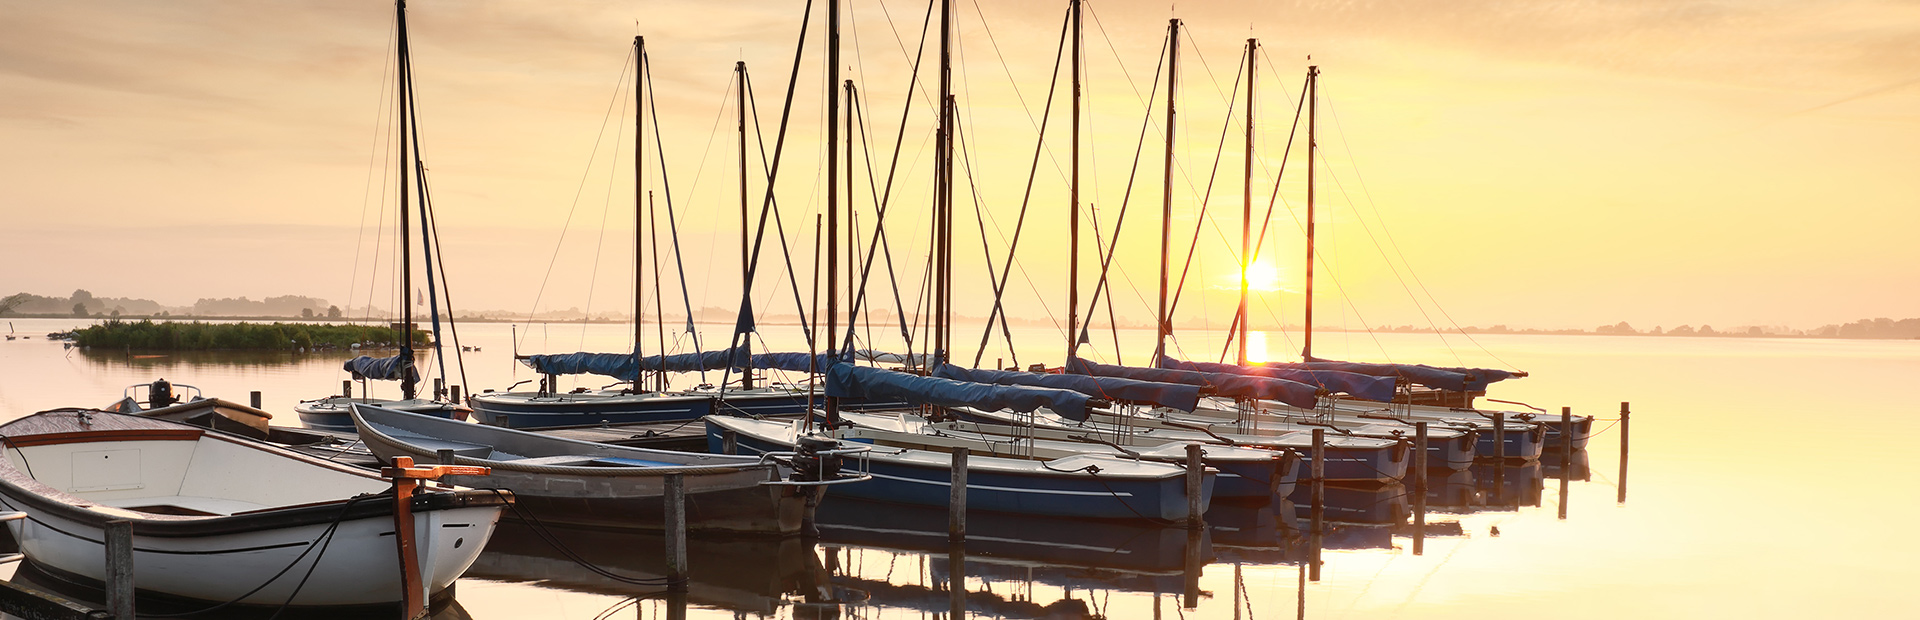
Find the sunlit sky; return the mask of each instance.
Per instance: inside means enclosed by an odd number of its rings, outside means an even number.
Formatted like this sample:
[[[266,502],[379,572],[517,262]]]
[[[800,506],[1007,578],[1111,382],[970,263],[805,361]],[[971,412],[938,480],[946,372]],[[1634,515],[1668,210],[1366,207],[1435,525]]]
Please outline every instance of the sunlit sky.
[[[1267,210],[1307,65],[1320,66],[1319,289],[1323,325],[1592,327],[1604,323],[1816,326],[1863,318],[1920,316],[1920,54],[1920,6],[1910,2],[1493,1],[1437,3],[1089,2],[1084,189],[1108,242],[1122,203],[1129,207],[1114,271],[1114,312],[1126,321],[1151,321],[1158,253],[1164,103],[1156,99],[1130,200],[1126,188],[1169,16],[1183,19],[1174,192],[1176,272],[1206,201],[1207,216],[1179,319],[1232,320],[1242,195],[1241,112],[1226,116],[1244,39],[1257,36],[1255,217]],[[64,296],[76,288],[185,306],[202,297],[313,295],[341,305],[392,304],[392,250],[375,259],[376,231],[391,230],[390,161],[382,158],[393,13],[386,2],[4,2],[0,7],[0,291]],[[468,310],[629,309],[632,257],[631,103],[623,98],[623,68],[634,34],[646,34],[692,306],[735,306],[739,297],[737,178],[730,89],[734,61],[748,62],[766,142],[773,143],[804,2],[415,2],[409,8],[422,137],[455,303]],[[979,205],[997,271],[1020,206],[1066,2],[958,2],[955,83],[967,150],[956,201],[956,312],[984,316],[991,296],[975,209]],[[884,183],[926,5],[904,0],[848,0],[844,74],[861,88],[875,178]],[[1055,107],[1007,300],[1017,317],[1063,316],[1066,295],[1066,91]],[[778,200],[802,281],[810,276],[813,215],[821,208],[825,64],[817,27],[802,63]],[[931,81],[914,88],[887,225],[903,296],[911,306],[927,248],[932,149]],[[1307,161],[1295,146],[1253,282],[1255,323],[1299,322]],[[791,295],[774,245],[755,289],[762,309],[790,313]],[[855,192],[862,231],[871,233],[874,198],[862,165]],[[1083,304],[1098,266],[1091,223],[1084,231]],[[667,189],[647,162],[664,226]],[[680,304],[669,261],[667,307]],[[757,208],[765,176],[751,179]]]

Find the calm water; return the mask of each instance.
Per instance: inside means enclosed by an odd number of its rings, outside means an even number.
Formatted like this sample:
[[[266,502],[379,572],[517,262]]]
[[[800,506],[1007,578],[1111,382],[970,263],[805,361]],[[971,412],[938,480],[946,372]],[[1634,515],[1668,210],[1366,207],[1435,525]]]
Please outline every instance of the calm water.
[[[1534,376],[1497,385],[1495,397],[1612,419],[1624,400],[1635,412],[1629,501],[1617,504],[1618,432],[1599,435],[1571,485],[1567,520],[1557,519],[1560,463],[1473,472],[1435,488],[1425,555],[1413,556],[1404,489],[1337,493],[1346,520],[1328,537],[1320,582],[1302,582],[1304,548],[1287,507],[1215,509],[1210,530],[1196,542],[1180,529],[989,518],[978,514],[960,565],[944,541],[944,513],[830,501],[823,541],[694,541],[689,618],[944,618],[954,599],[948,586],[959,574],[970,615],[1007,618],[1540,617],[1886,617],[1914,613],[1905,585],[1920,580],[1920,544],[1909,534],[1911,515],[1920,512],[1920,453],[1909,442],[1920,431],[1919,342],[1613,337],[1477,336],[1487,352],[1457,337],[1449,345],[1430,335],[1321,334],[1316,352],[1330,357],[1519,367]],[[61,406],[109,404],[129,385],[163,377],[235,401],[262,390],[267,408],[293,424],[292,403],[338,391],[345,354],[185,355],[146,357],[65,349],[42,334],[76,326],[74,321],[14,319],[13,328],[31,339],[0,341],[0,420]],[[443,617],[589,619],[619,607],[609,617],[667,617],[670,601],[629,599],[654,590],[621,586],[560,559],[529,531],[505,526],[458,591],[459,607]],[[482,351],[465,354],[466,386],[502,388],[533,375],[511,361],[516,332],[506,324],[473,324],[460,329]],[[661,571],[658,537],[572,532],[562,538],[592,561],[629,575],[652,576]],[[622,326],[535,326],[519,331],[522,352],[617,351],[630,336]],[[1017,329],[1022,363],[1060,361],[1061,337],[1051,329]],[[1297,333],[1256,337],[1255,353],[1283,359],[1296,350]],[[1221,341],[1188,336],[1180,350],[1190,358],[1214,359]],[[1124,351],[1150,351],[1149,332],[1120,332]],[[773,348],[797,346],[798,336],[769,336]],[[1111,351],[1111,335],[1094,334],[1096,351]],[[958,341],[976,342],[974,326],[956,330]],[[1007,353],[989,350],[986,365]]]

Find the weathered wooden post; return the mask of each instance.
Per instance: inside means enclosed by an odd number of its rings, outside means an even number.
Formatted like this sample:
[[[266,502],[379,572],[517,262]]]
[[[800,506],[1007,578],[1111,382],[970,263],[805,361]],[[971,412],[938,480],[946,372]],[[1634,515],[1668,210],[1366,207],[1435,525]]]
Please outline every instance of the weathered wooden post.
[[[1192,529],[1198,529],[1204,526],[1204,514],[1207,508],[1204,490],[1204,472],[1205,466],[1202,459],[1203,449],[1199,443],[1188,443],[1186,447],[1186,469],[1185,488],[1187,496],[1187,507],[1189,511],[1187,526]]]
[[[1567,519],[1570,480],[1573,467],[1571,455],[1572,451],[1572,422],[1571,407],[1563,407],[1559,430],[1561,441],[1560,450],[1562,474],[1560,481],[1558,518],[1562,520]]]
[[[341,396],[345,398],[351,398],[353,393],[352,386],[352,382],[351,378],[346,380],[342,380],[342,389]]]
[[[949,511],[949,539],[956,542],[964,540],[966,535],[966,519],[967,483],[969,448],[957,447],[952,450]]]
[[[116,620],[131,620],[135,619],[132,524],[130,520],[108,520],[105,528],[106,594],[108,610]]]
[[[666,554],[668,585],[669,590],[678,592],[687,590],[689,573],[686,543],[687,526],[686,521],[684,475],[676,473],[665,475],[665,503],[664,526],[666,538]]]
[[[437,397],[445,393],[446,385],[443,377],[436,377],[434,380],[434,390],[433,394]]]
[[[440,449],[436,451],[438,463],[444,465],[455,465],[456,450],[452,449]]]
[[[1507,450],[1506,419],[1504,412],[1495,412],[1494,417],[1494,430],[1496,448],[1495,453],[1494,481],[1492,499],[1489,506],[1504,506],[1505,479]]]
[[[450,395],[449,402],[458,404],[463,402],[463,393],[462,386],[457,384],[450,386]]]
[[[1624,503],[1627,497],[1628,478],[1630,411],[1629,403],[1622,401],[1620,407],[1620,448],[1619,471],[1617,488],[1618,492],[1617,502]]]
[[[1427,457],[1429,434],[1427,422],[1415,422],[1414,472],[1415,481],[1414,498],[1414,522],[1413,551],[1414,555],[1422,555],[1424,551],[1424,532],[1427,491]]]
[[[723,429],[722,434],[722,453],[728,455],[738,455],[738,435],[736,431],[728,429]]]
[[[261,409],[263,400],[261,391],[250,391],[250,406],[255,409]]]
[[[1316,582],[1320,579],[1322,537],[1324,533],[1324,527],[1325,429],[1315,427],[1312,431],[1311,529],[1310,533],[1311,553],[1309,569],[1311,580]]]

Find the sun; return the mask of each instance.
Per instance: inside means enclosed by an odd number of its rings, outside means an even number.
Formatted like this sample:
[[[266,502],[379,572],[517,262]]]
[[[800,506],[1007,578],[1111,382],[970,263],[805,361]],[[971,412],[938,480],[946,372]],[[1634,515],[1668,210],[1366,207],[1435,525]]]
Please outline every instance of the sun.
[[[1273,292],[1281,290],[1281,274],[1279,269],[1265,259],[1261,259],[1256,261],[1246,269],[1245,274],[1249,290],[1265,292]]]

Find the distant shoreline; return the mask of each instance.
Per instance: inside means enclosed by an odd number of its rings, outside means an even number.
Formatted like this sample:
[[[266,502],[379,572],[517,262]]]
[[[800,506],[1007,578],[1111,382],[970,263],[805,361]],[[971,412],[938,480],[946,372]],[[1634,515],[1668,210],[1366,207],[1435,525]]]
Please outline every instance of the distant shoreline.
[[[1400,328],[1373,330],[1360,330],[1335,327],[1316,328],[1316,333],[1374,333],[1499,335],[1616,336],[1642,337],[1815,339],[1820,340],[1920,340],[1920,336],[1858,336],[1809,334],[1734,332],[1662,332],[1525,329],[1495,329],[1471,327],[1441,332]],[[81,317],[59,314],[34,313],[1,315],[0,319],[58,319],[95,321],[214,322],[261,322],[362,325],[386,323],[390,320],[286,316],[203,316],[181,315],[155,316],[97,316]],[[630,325],[629,319],[532,319],[489,317],[458,317],[457,323],[498,323],[554,325]],[[758,326],[798,327],[799,323],[793,316],[760,320]],[[1300,331],[1300,326],[1255,326],[1254,331]],[[731,325],[735,322],[730,319],[694,319],[694,323],[700,325]],[[1015,327],[1048,327],[1045,322],[1014,319]],[[1123,325],[1117,328],[1124,331],[1151,331],[1151,326]],[[1176,326],[1176,330],[1203,331],[1210,327],[1189,324]],[[890,320],[872,322],[874,328],[894,328],[898,325]],[[986,319],[978,317],[959,317],[959,322],[984,323]],[[685,317],[667,317],[667,324],[686,323]],[[427,324],[426,320],[416,319],[416,328]],[[1105,331],[1109,328],[1096,328],[1095,331]]]

